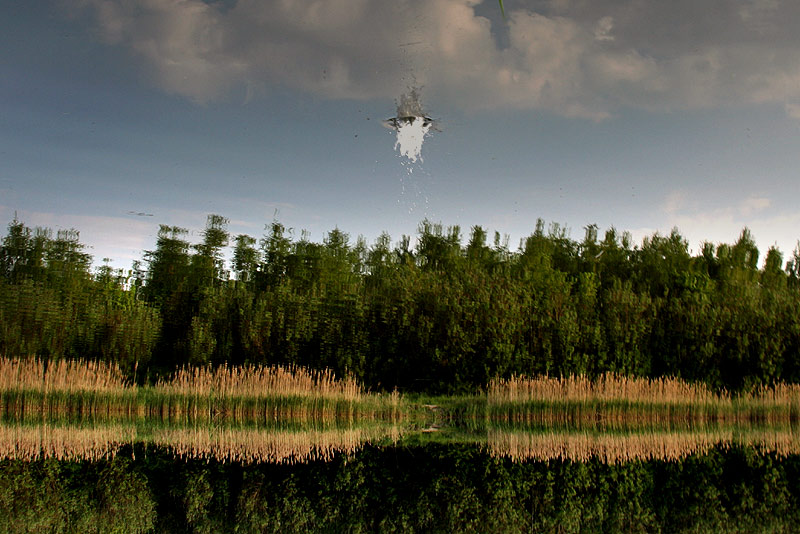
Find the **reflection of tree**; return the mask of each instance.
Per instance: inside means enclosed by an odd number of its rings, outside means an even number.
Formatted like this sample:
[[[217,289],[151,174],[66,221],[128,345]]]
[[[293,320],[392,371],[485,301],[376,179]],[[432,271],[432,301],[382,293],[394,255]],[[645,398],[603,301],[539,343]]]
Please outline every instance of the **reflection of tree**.
[[[330,461],[289,466],[190,461],[177,463],[159,450],[137,451],[135,462],[122,458],[89,463],[7,461],[0,463],[0,524],[9,532],[41,531],[54,532],[184,532],[512,532],[792,532],[800,517],[800,489],[795,482],[800,468],[800,456],[781,458],[746,448],[718,448],[677,461],[634,461],[610,466],[598,461],[515,462],[492,457],[478,447],[429,445],[423,448],[366,449],[351,456],[339,456]]]
[[[116,458],[109,461],[72,463],[47,460],[34,462],[8,461],[0,463],[0,528],[1,532],[38,532],[61,533],[74,532],[97,533],[113,532],[124,533],[142,533],[151,531],[156,521],[156,505],[146,476],[128,459]]]
[[[782,269],[780,251],[769,250],[762,268],[754,240],[746,229],[735,244],[706,245],[693,257],[681,233],[655,234],[636,246],[628,235],[611,228],[601,235],[596,225],[589,225],[582,240],[571,239],[564,228],[538,221],[533,232],[513,251],[498,233],[491,240],[486,230],[475,226],[464,244],[461,229],[423,221],[414,240],[405,235],[395,244],[384,234],[372,246],[335,228],[318,243],[274,221],[260,241],[245,235],[236,237],[231,280],[221,254],[228,239],[226,218],[211,215],[199,245],[189,245],[185,228],[161,226],[154,251],[145,252],[144,267],[123,275],[106,266],[91,274],[76,231],[53,234],[12,221],[0,248],[0,353],[10,356],[33,355],[49,361],[78,357],[116,361],[129,377],[138,366],[141,381],[148,370],[167,373],[184,364],[292,364],[350,372],[368,388],[407,388],[441,392],[476,391],[493,378],[533,374],[597,376],[607,372],[651,377],[674,376],[734,391],[777,381],[800,382],[800,267],[798,252]]]

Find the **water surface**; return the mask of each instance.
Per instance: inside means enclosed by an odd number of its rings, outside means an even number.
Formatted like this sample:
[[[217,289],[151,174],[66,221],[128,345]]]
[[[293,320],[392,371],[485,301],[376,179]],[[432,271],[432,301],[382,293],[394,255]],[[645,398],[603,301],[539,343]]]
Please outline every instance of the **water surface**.
[[[347,424],[279,421],[263,424],[218,421],[214,424],[142,420],[4,420],[0,429],[0,532],[18,532],[630,532],[792,532],[800,517],[800,458],[798,433],[790,426],[675,425],[659,428],[549,428],[475,424],[437,429],[405,427],[376,421]]]

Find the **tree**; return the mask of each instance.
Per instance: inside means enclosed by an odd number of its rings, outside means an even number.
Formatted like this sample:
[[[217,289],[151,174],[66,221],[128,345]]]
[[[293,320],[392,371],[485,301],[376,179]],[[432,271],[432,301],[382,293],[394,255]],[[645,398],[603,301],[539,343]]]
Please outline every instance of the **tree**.
[[[248,235],[241,234],[236,237],[233,258],[233,268],[238,281],[245,283],[251,283],[255,278],[257,269],[260,259],[258,250],[254,247],[256,239]]]
[[[208,215],[206,226],[203,232],[203,241],[199,244],[194,246],[195,252],[191,260],[191,264],[194,277],[193,282],[197,290],[203,290],[218,285],[227,278],[222,251],[223,247],[227,246],[229,237],[227,230],[228,219],[219,215]]]
[[[145,251],[144,256],[147,267],[146,284],[143,291],[144,295],[149,302],[161,306],[173,293],[186,290],[190,263],[189,244],[184,237],[189,233],[186,229],[175,226],[160,225],[157,236],[156,249],[152,251]]]

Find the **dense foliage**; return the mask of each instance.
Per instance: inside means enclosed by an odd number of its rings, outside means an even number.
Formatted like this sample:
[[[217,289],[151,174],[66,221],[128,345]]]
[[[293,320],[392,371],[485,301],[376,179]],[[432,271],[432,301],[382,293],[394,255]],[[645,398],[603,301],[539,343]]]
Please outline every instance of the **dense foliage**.
[[[648,533],[715,532],[719,533],[794,532],[800,518],[799,457],[779,457],[747,448],[719,448],[678,461],[653,461],[608,465],[596,460],[583,463],[563,461],[517,463],[494,457],[474,446],[430,446],[425,447],[367,448],[351,456],[292,466],[264,464],[245,466],[238,462],[178,461],[160,450],[137,451],[135,463],[121,455],[112,460],[75,462],[0,460],[0,532],[231,532],[235,533],[292,532],[635,532]]]
[[[260,241],[248,235],[229,236],[226,218],[212,214],[198,244],[190,245],[185,228],[161,226],[155,247],[126,275],[105,265],[94,272],[75,231],[33,230],[14,219],[0,248],[0,355],[54,358],[81,357],[117,361],[128,374],[139,366],[139,379],[186,364],[290,364],[349,371],[369,387],[454,392],[484,387],[492,377],[545,373],[552,375],[617,373],[647,376],[674,376],[734,390],[777,380],[800,383],[800,251],[785,264],[780,252],[772,247],[759,268],[759,252],[747,228],[735,244],[705,245],[694,257],[677,229],[667,236],[655,234],[638,245],[612,228],[600,239],[596,225],[588,226],[582,242],[571,239],[565,229],[538,221],[534,232],[513,252],[497,233],[491,245],[483,228],[474,226],[465,244],[459,228],[422,222],[415,243],[405,235],[394,245],[385,233],[371,245],[335,229],[318,244],[274,221]],[[231,245],[231,262],[224,257]]]

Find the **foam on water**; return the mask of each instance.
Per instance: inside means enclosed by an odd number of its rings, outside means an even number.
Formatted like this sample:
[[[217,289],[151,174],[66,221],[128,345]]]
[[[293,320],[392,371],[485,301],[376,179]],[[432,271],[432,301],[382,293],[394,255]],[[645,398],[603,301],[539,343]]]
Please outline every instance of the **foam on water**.
[[[427,115],[421,103],[419,90],[411,87],[406,94],[402,94],[397,105],[396,116],[383,121],[384,126],[396,131],[396,137],[395,150],[398,150],[401,158],[405,157],[404,165],[413,164],[418,160],[422,161],[421,155],[422,145],[425,138],[429,133],[431,129],[437,130],[434,119]],[[413,170],[409,167],[409,173]]]

